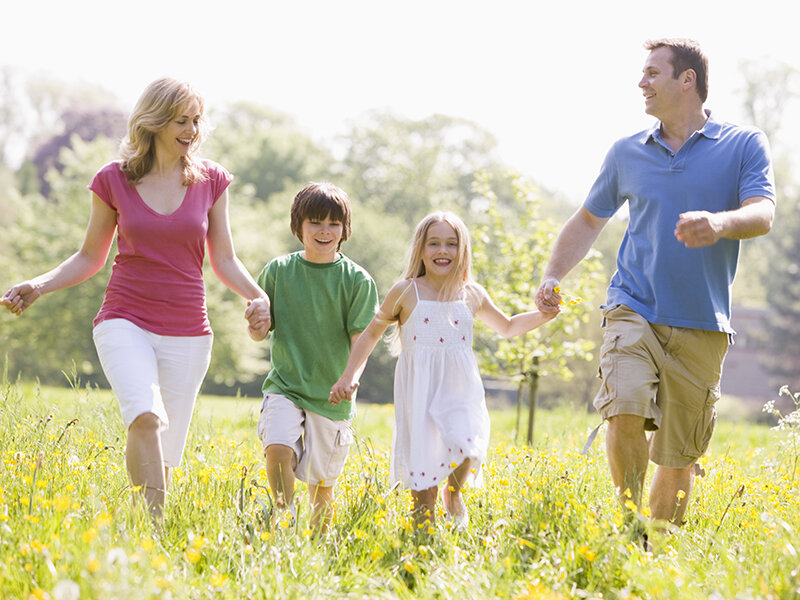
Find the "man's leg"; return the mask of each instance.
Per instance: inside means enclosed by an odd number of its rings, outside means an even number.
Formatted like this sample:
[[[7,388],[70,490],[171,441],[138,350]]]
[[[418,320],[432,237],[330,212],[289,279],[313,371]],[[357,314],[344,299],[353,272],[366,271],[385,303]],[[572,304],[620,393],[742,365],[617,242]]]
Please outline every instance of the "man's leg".
[[[639,416],[622,414],[608,418],[608,428],[606,436],[606,447],[612,480],[618,491],[620,502],[624,505],[629,498],[640,510],[642,499],[642,493],[645,477],[649,462],[649,448],[644,429],[645,419]]]
[[[656,468],[650,491],[649,501],[652,519],[669,521],[676,525],[680,525],[683,520],[688,504],[694,481],[694,464],[684,468],[675,468],[660,466]]]

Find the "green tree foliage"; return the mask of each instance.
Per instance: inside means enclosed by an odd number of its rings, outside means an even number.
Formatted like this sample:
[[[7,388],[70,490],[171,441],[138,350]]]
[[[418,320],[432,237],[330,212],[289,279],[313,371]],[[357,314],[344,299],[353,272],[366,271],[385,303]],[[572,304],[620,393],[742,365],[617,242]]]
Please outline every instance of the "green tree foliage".
[[[14,220],[5,231],[3,263],[7,266],[2,278],[4,285],[24,280],[51,269],[78,250],[83,239],[91,207],[90,194],[86,188],[98,166],[112,159],[115,153],[114,143],[104,137],[87,144],[76,136],[71,141],[72,149],[63,151],[60,158],[63,168],[61,172],[51,170],[48,175],[54,202],[36,194],[8,198],[13,210]],[[101,303],[110,271],[110,263],[101,272],[78,286],[43,296],[18,319],[5,310],[0,314],[4,340],[3,348],[7,356],[10,375],[21,373],[30,378],[36,377],[45,382],[64,383],[62,372],[71,371],[73,362],[82,380],[104,382],[92,343],[91,325]]]
[[[240,102],[232,105],[223,112],[213,113],[211,117],[214,128],[213,134],[204,147],[204,153],[229,169],[236,177],[234,189],[246,186],[252,186],[252,197],[262,201],[269,201],[273,195],[285,192],[294,193],[309,181],[329,178],[333,160],[328,151],[316,143],[300,129],[292,117],[268,107],[249,102]]]
[[[525,206],[525,210],[510,218],[500,210],[491,178],[481,177],[476,181],[475,191],[485,204],[485,218],[473,235],[474,270],[477,281],[484,286],[497,305],[510,315],[534,309],[534,296],[560,226],[543,214],[542,201],[534,187],[519,176],[510,176],[516,204]],[[477,328],[476,344],[482,372],[491,377],[512,379],[521,388],[528,386],[531,410],[528,427],[528,442],[532,441],[533,411],[539,378],[546,375],[568,380],[572,378],[571,360],[592,360],[595,342],[579,335],[581,326],[589,322],[590,306],[580,297],[594,297],[605,276],[597,250],[591,250],[588,256],[570,276],[570,289],[561,292],[568,299],[558,318],[525,335],[502,340],[481,323]]]
[[[463,212],[469,208],[472,182],[479,171],[496,171],[501,167],[494,156],[496,141],[493,136],[475,124],[465,120],[439,115],[420,120],[411,120],[388,113],[372,112],[353,125],[341,141],[345,148],[343,162],[343,180],[350,194],[384,213],[403,216],[412,228],[422,217],[433,209],[447,208]]]
[[[800,79],[796,70],[783,64],[772,64],[766,68],[749,63],[743,67],[746,82],[745,109],[751,120],[768,134],[772,146],[778,199],[773,230],[765,239],[743,244],[744,255],[755,253],[759,258],[758,265],[747,262],[760,276],[761,281],[752,284],[764,294],[764,304],[768,308],[763,340],[766,350],[762,365],[770,376],[770,381],[776,390],[785,384],[794,389],[800,389],[800,196],[789,157],[788,148],[781,137],[781,125],[792,103],[796,108],[800,93]]]

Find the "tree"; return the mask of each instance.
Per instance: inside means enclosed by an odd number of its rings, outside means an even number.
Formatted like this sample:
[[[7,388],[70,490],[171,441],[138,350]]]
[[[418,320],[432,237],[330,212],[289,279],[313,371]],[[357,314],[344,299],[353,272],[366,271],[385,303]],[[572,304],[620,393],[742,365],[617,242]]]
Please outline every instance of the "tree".
[[[500,165],[494,155],[496,142],[493,136],[475,124],[465,120],[438,115],[415,121],[388,113],[370,112],[340,140],[344,149],[342,168],[343,182],[351,196],[385,213],[403,216],[411,228],[434,207],[455,209],[462,212],[468,210],[472,196],[471,185],[478,171],[498,172]]]
[[[743,68],[746,81],[745,109],[750,119],[770,136],[773,149],[778,201],[773,229],[763,245],[766,251],[762,260],[761,279],[768,306],[763,342],[766,349],[766,356],[762,363],[776,389],[787,384],[793,389],[800,389],[800,276],[800,197],[787,154],[783,149],[780,136],[782,122],[788,110],[800,97],[798,71],[785,65],[774,64],[765,69],[762,63],[757,69],[753,63],[746,63]]]
[[[51,189],[46,176],[51,169],[61,170],[64,165],[60,160],[61,150],[71,148],[71,141],[75,137],[84,141],[92,141],[98,137],[103,136],[111,140],[121,139],[124,135],[126,130],[127,118],[122,110],[112,107],[98,107],[94,108],[67,109],[62,116],[64,132],[51,137],[37,147],[31,160],[37,171],[41,194],[47,197],[50,195]]]
[[[219,162],[236,175],[235,190],[247,185],[253,187],[252,196],[256,199],[267,202],[276,194],[287,192],[294,193],[309,181],[329,178],[333,159],[328,151],[317,144],[299,128],[294,119],[288,115],[262,105],[248,102],[237,102],[223,111],[210,115],[215,128],[204,148],[204,154]]]
[[[526,208],[513,220],[501,214],[491,178],[481,177],[476,182],[475,191],[484,202],[485,210],[483,223],[477,229],[473,238],[474,274],[500,308],[510,314],[531,310],[534,305],[533,299],[559,226],[542,214],[540,197],[532,185],[518,176],[511,176],[515,199]],[[589,320],[589,308],[578,296],[594,296],[604,277],[598,251],[592,250],[570,276],[572,290],[566,306],[557,319],[523,336],[500,340],[482,324],[477,327],[476,346],[479,352],[481,369],[486,375],[509,378],[517,383],[520,400],[524,386],[529,389],[529,413],[526,442],[532,444],[537,390],[540,377],[549,375],[568,380],[573,376],[567,362],[571,359],[591,360],[594,342],[576,335],[580,327]]]
[[[116,153],[113,142],[103,136],[88,144],[76,136],[61,154],[62,171],[51,170],[47,176],[56,204],[37,194],[12,197],[14,220],[4,231],[3,263],[7,269],[1,280],[10,284],[49,270],[78,250],[83,238],[91,207],[90,194],[85,187],[99,166],[111,160]],[[100,306],[111,267],[107,264],[100,273],[78,286],[43,296],[18,319],[4,310],[0,316],[4,338],[2,345],[8,360],[9,375],[21,374],[48,383],[64,383],[62,372],[71,372],[74,363],[78,375],[85,381],[104,383],[92,341],[92,321]]]

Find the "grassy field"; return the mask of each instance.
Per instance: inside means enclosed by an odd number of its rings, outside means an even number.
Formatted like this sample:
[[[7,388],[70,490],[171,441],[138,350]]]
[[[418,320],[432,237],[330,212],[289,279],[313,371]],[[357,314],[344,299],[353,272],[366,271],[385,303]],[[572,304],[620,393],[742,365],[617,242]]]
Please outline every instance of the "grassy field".
[[[617,503],[609,480],[601,433],[587,457],[578,453],[598,417],[570,408],[539,413],[534,448],[514,442],[514,411],[493,412],[493,440],[485,470],[486,487],[465,492],[472,520],[468,531],[455,531],[440,517],[434,527],[416,528],[410,518],[409,493],[389,488],[387,481],[393,407],[362,404],[356,425],[358,436],[339,486],[334,528],[326,538],[314,539],[305,528],[308,515],[304,505],[295,528],[280,520],[273,530],[266,476],[255,431],[258,401],[201,397],[182,466],[174,475],[163,529],[157,532],[141,512],[132,508],[124,466],[124,434],[113,397],[108,392],[4,384],[0,390],[0,593],[1,599],[298,598],[477,598],[550,599],[583,598],[800,598],[800,474],[795,472],[797,447],[786,444],[786,433],[762,426],[720,422],[708,455],[701,461],[707,475],[698,481],[684,528],[667,536],[651,530],[652,551],[645,551]]]

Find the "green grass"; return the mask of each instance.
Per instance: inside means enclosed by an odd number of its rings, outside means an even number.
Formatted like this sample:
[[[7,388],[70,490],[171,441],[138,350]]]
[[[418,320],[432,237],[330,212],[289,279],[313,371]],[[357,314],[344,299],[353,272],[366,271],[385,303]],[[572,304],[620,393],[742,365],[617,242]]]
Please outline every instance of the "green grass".
[[[124,435],[115,400],[107,391],[63,390],[5,383],[0,390],[0,598],[75,598],[150,598],[705,598],[800,598],[800,481],[789,476],[791,459],[777,432],[762,426],[721,422],[702,465],[708,474],[697,483],[685,526],[670,536],[649,532],[656,549],[646,553],[628,525],[610,484],[601,433],[587,457],[578,453],[598,417],[570,408],[539,413],[533,448],[514,442],[514,411],[493,412],[492,446],[485,469],[486,487],[465,492],[472,519],[468,531],[460,533],[447,526],[440,513],[435,527],[417,529],[410,518],[410,494],[387,486],[392,406],[360,405],[356,426],[358,438],[337,489],[335,524],[330,535],[316,541],[306,529],[308,514],[303,506],[296,529],[270,525],[270,504],[263,462],[254,429],[260,404],[257,400],[200,397],[182,466],[173,477],[163,530],[155,531],[141,511],[132,508],[124,465]]]

